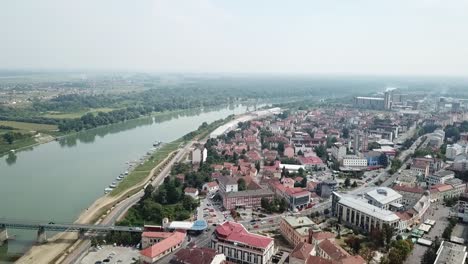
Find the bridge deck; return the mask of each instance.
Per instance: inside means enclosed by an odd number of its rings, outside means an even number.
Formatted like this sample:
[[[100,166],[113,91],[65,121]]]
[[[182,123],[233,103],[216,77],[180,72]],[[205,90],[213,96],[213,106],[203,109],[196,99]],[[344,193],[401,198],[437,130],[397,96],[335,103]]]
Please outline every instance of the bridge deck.
[[[55,223],[45,223],[30,221],[16,220],[12,220],[4,219],[0,218],[0,227],[15,229],[26,229],[33,230],[42,229],[48,231],[74,232],[81,231],[87,231],[106,232],[111,231],[134,232],[143,232],[143,227],[112,226],[114,225],[91,225],[77,224]]]

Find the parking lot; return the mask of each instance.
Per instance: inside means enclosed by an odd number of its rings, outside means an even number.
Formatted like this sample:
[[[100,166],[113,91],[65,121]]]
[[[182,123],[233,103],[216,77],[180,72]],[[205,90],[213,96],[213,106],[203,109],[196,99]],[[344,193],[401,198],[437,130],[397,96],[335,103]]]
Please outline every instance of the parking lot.
[[[114,264],[120,263],[124,264],[133,263],[138,263],[139,255],[139,250],[129,247],[120,247],[108,246],[104,246],[100,249],[96,249],[95,251],[91,251],[81,260],[80,264],[96,264],[100,263],[105,264],[105,263]]]
[[[424,235],[423,238],[434,241],[436,236],[441,238],[442,234],[444,230],[448,224],[448,219],[450,208],[444,206],[439,204],[432,204],[424,216],[424,219],[428,219],[435,220],[436,222],[435,226],[431,228],[428,234]],[[413,250],[408,258],[405,262],[406,264],[420,263],[421,259],[423,255],[427,249],[427,247],[419,244],[415,244]]]
[[[200,200],[200,205],[198,209],[197,210],[197,219],[203,219],[207,221],[208,225],[218,224],[222,223],[226,221],[231,221],[233,220],[231,216],[229,211],[223,211],[221,202],[211,199],[208,197],[205,198]]]

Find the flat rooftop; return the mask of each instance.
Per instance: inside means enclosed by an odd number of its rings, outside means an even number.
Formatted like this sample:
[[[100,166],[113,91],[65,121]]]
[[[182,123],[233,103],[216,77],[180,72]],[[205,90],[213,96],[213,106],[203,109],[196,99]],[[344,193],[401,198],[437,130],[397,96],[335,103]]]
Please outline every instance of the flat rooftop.
[[[366,199],[356,198],[349,196],[342,195],[339,203],[350,208],[352,208],[363,213],[377,218],[383,221],[391,222],[392,221],[397,221],[400,219],[394,212],[377,207],[368,203]]]
[[[448,264],[446,263],[455,264],[464,264],[466,261],[466,259],[468,252],[466,252],[466,247],[464,246],[449,242],[445,241],[443,241],[438,251],[437,252],[437,257],[434,263],[435,264]]]
[[[298,217],[294,216],[287,216],[283,218],[285,222],[287,222],[291,227],[296,228],[304,227],[309,226],[315,225],[315,224],[310,218],[303,216]]]

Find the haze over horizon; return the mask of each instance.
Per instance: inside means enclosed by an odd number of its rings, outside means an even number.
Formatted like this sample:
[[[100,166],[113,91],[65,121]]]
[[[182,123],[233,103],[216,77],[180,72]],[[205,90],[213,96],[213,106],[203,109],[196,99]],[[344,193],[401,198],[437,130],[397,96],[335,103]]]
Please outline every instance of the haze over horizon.
[[[75,69],[164,72],[196,72],[334,74],[411,75],[443,75],[466,76],[468,72],[468,0],[396,0],[392,1],[374,0],[316,0],[312,1],[302,0],[291,3],[283,1],[146,0],[138,1],[108,0],[98,1],[19,0],[0,2],[0,34],[5,38],[0,44],[0,69]]]

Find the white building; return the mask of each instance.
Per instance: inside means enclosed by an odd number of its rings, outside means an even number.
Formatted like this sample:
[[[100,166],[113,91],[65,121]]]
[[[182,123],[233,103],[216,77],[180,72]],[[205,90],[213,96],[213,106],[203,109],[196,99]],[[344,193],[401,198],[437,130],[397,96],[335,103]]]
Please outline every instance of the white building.
[[[427,181],[432,185],[439,184],[445,184],[445,181],[451,179],[453,179],[455,176],[454,172],[445,170],[442,170],[437,172],[432,175],[430,175],[427,177]]]
[[[400,206],[402,202],[402,195],[392,189],[385,187],[380,187],[373,189],[365,193],[365,197],[368,201],[368,203],[382,209],[390,209],[391,206],[396,207],[400,207]]]
[[[459,171],[467,171],[468,169],[468,155],[466,154],[461,154],[457,156],[456,156],[454,160],[453,167],[454,170]]]
[[[197,145],[192,151],[192,163],[196,164],[197,163],[205,162],[207,157],[207,149],[202,145]]]
[[[269,237],[255,234],[248,232],[243,225],[233,222],[226,222],[217,226],[211,238],[211,247],[226,256],[226,260],[234,263],[259,264],[266,264],[271,263],[272,256],[275,254],[274,239]]]
[[[361,229],[366,232],[370,232],[375,227],[382,229],[383,225],[386,224],[396,229],[400,230],[401,226],[399,225],[400,219],[398,215],[391,211],[377,207],[369,203],[366,199],[350,195],[344,195],[333,192],[332,199],[332,214],[344,223]]]
[[[202,187],[203,190],[210,193],[218,191],[219,187],[217,183],[213,181],[214,182],[209,182],[205,183]]]
[[[461,154],[466,154],[466,148],[463,146],[459,144],[454,144],[452,145],[447,145],[446,152],[446,158],[450,160],[454,160],[456,157],[457,156]]]
[[[437,252],[437,256],[435,261],[434,264],[444,264],[448,263],[453,264],[465,264],[468,253],[466,250],[466,246],[461,245],[446,241],[443,241],[440,246]]]
[[[230,192],[238,192],[238,184],[236,178],[231,176],[222,176],[218,178],[219,185],[219,189],[222,194]]]
[[[334,158],[339,161],[347,154],[347,150],[346,146],[338,142],[336,143],[334,143],[331,149],[331,153]]]
[[[342,162],[344,167],[367,167],[368,163],[368,160],[364,158],[359,157],[355,155],[347,155],[343,157],[343,161]]]

